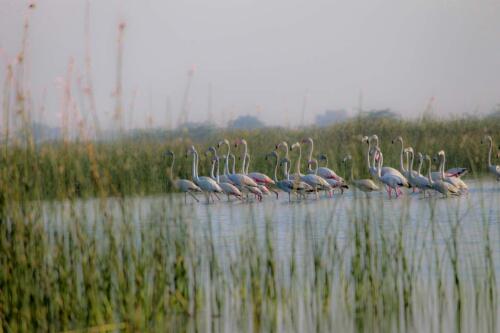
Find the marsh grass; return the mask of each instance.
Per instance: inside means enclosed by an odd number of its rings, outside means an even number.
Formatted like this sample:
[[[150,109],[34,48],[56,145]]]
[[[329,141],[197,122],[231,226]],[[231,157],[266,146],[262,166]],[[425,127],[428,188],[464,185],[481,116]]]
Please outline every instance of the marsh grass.
[[[457,203],[433,198],[420,204],[427,208],[415,218],[412,200],[384,203],[381,195],[368,199],[357,196],[339,199],[339,204],[332,204],[326,199],[318,203],[298,203],[281,207],[240,204],[232,208],[239,211],[232,219],[222,220],[212,211],[217,206],[183,207],[178,196],[158,196],[146,198],[115,197],[85,200],[5,202],[0,225],[1,266],[0,275],[0,323],[4,331],[63,331],[122,327],[126,331],[170,330],[259,331],[436,331],[495,331],[498,308],[495,272],[498,268],[491,236],[493,226],[485,214],[483,221],[462,220],[466,210],[455,213]],[[287,225],[277,219],[274,214],[282,209],[290,209]],[[375,207],[398,204],[401,209],[392,211]],[[491,202],[485,201],[486,209],[492,209]]]

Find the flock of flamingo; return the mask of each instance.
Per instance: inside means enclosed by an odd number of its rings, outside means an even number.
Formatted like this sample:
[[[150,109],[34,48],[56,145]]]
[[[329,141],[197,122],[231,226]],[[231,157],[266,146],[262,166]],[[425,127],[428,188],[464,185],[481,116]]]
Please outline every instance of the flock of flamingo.
[[[249,172],[250,156],[247,143],[244,139],[238,139],[234,144],[235,149],[242,145],[240,173],[236,171],[236,157],[231,152],[231,145],[227,138],[208,148],[204,155],[211,156],[211,176],[198,176],[199,155],[195,147],[191,146],[186,152],[186,156],[192,156],[192,180],[184,179],[173,179],[173,170],[176,155],[170,150],[165,154],[173,159],[170,168],[170,176],[175,187],[185,194],[185,203],[188,195],[198,202],[197,193],[205,194],[206,202],[215,201],[214,197],[220,200],[217,194],[225,194],[230,202],[232,197],[242,200],[248,200],[250,195],[262,202],[263,196],[274,194],[278,198],[280,190],[288,194],[289,201],[291,201],[291,193],[295,194],[297,199],[306,199],[311,193],[318,199],[321,191],[331,198],[336,189],[343,193],[350,185],[359,190],[365,192],[379,191],[384,186],[390,199],[393,193],[397,199],[402,193],[401,188],[406,187],[423,193],[424,198],[428,193],[437,192],[445,197],[462,195],[468,191],[468,185],[460,178],[467,173],[467,168],[455,167],[445,171],[446,157],[444,150],[439,151],[434,158],[419,152],[417,155],[412,147],[404,147],[404,140],[399,136],[391,142],[401,144],[399,169],[383,165],[383,154],[380,148],[378,135],[364,136],[361,141],[367,144],[366,162],[369,172],[373,179],[354,179],[351,162],[349,182],[328,167],[328,157],[324,154],[320,154],[317,159],[313,158],[314,142],[312,138],[306,138],[289,146],[287,142],[282,142],[276,145],[274,150],[266,155],[266,160],[274,159],[275,165],[273,178],[259,172]],[[488,160],[488,170],[500,182],[500,166],[492,164],[493,139],[489,136],[485,136],[481,143],[489,143]],[[301,173],[302,145],[309,146],[306,175]],[[298,151],[294,173],[291,173],[292,162],[289,155],[290,151]],[[438,170],[432,172],[432,162],[439,162]],[[226,145],[226,155],[218,155],[217,149],[221,150]],[[428,166],[426,175],[421,173],[424,162]],[[283,179],[278,179],[278,168],[283,169]],[[343,158],[343,163],[347,163],[353,159],[348,155]],[[224,170],[222,176],[220,172],[221,159],[224,165]],[[414,170],[415,157],[418,162],[417,170]],[[324,162],[325,166],[319,166],[319,162]],[[231,172],[229,166],[231,160],[232,164]],[[280,151],[285,155],[280,158]],[[496,156],[500,157],[500,151]]]

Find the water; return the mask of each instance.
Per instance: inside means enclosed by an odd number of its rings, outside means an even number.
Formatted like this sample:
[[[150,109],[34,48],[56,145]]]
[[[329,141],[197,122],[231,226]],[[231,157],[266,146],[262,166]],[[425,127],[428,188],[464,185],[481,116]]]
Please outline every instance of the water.
[[[381,331],[479,331],[496,329],[496,318],[500,313],[496,304],[496,296],[490,296],[489,290],[495,290],[500,274],[500,183],[484,180],[467,180],[470,191],[461,197],[443,198],[438,194],[426,198],[408,191],[399,199],[388,199],[384,192],[366,194],[349,190],[333,197],[289,202],[287,195],[281,194],[279,199],[267,197],[261,202],[226,201],[225,197],[214,204],[197,203],[190,199],[186,205],[182,194],[41,204],[47,232],[52,235],[55,230],[69,232],[77,220],[100,237],[109,226],[118,239],[134,238],[137,248],[150,248],[157,238],[167,236],[166,246],[177,239],[188,262],[188,274],[193,290],[199,290],[203,295],[198,315],[184,322],[188,330],[207,329],[231,331],[254,330],[257,322],[264,330],[271,328],[281,331],[309,331],[316,330],[365,331],[376,325]],[[262,288],[258,304],[252,293],[256,283]],[[263,287],[269,283],[278,294],[270,297]],[[214,258],[221,269],[220,275],[214,273]],[[144,260],[154,261],[145,250]],[[101,246],[106,251],[107,238]],[[256,321],[255,309],[260,309]],[[214,298],[219,305],[215,311]],[[171,255],[173,247],[165,251]]]

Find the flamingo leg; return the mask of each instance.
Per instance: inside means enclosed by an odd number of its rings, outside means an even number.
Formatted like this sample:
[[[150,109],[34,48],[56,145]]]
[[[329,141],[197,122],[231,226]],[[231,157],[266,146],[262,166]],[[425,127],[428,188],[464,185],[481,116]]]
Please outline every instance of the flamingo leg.
[[[187,202],[187,194],[191,195],[196,201],[197,202],[199,202],[198,198],[192,193],[191,192],[187,192],[186,194],[185,192],[185,199]]]

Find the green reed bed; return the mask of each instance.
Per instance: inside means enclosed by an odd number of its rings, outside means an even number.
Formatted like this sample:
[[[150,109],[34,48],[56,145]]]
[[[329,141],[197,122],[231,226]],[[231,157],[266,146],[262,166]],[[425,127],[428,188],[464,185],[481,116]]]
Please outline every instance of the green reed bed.
[[[276,221],[276,207],[268,206],[259,214],[259,205],[239,204],[233,208],[240,211],[237,219],[224,221],[212,212],[217,206],[182,207],[180,197],[94,199],[89,201],[69,200],[62,202],[6,202],[0,225],[0,325],[3,331],[50,331],[83,330],[91,328],[132,331],[162,330],[269,331],[379,331],[496,331],[497,303],[495,245],[492,240],[499,224],[491,225],[487,218],[474,224],[454,213],[456,202],[430,198],[415,222],[412,200],[384,203],[379,195],[368,200],[361,196],[341,198],[336,205],[325,199],[317,204],[297,203],[285,207],[291,210],[289,224]],[[375,208],[385,204],[399,204],[399,211]],[[207,212],[207,218],[200,218],[200,212]]]
[[[464,166],[477,175],[484,173],[486,169],[487,146],[479,144],[484,135],[500,133],[500,123],[486,119],[464,119],[435,121],[369,120],[362,118],[325,128],[309,128],[298,130],[276,129],[266,129],[250,131],[226,131],[222,130],[190,133],[148,132],[110,141],[84,141],[80,140],[44,143],[38,145],[16,142],[4,147],[0,160],[0,187],[2,196],[18,200],[55,198],[60,199],[76,197],[113,196],[159,193],[172,190],[168,178],[168,168],[170,162],[163,153],[170,148],[177,156],[174,171],[176,177],[190,178],[191,172],[190,160],[185,158],[185,150],[194,143],[200,153],[200,175],[209,175],[209,162],[203,153],[210,145],[216,145],[219,140],[227,137],[232,143],[237,138],[246,138],[252,158],[250,169],[272,174],[274,167],[263,158],[278,143],[285,140],[291,143],[311,136],[315,141],[315,154],[327,153],[330,160],[329,166],[343,175],[342,157],[349,152],[353,157],[355,177],[367,177],[367,171],[365,158],[366,148],[360,141],[362,135],[378,134],[384,154],[384,164],[395,166],[399,165],[399,145],[391,145],[391,140],[399,135],[403,136],[406,145],[411,145],[418,151],[433,154],[442,149],[446,150],[448,166]],[[303,152],[304,170],[307,150],[304,146]],[[33,142],[28,131],[28,136],[24,142]],[[237,156],[242,155],[232,147]]]

